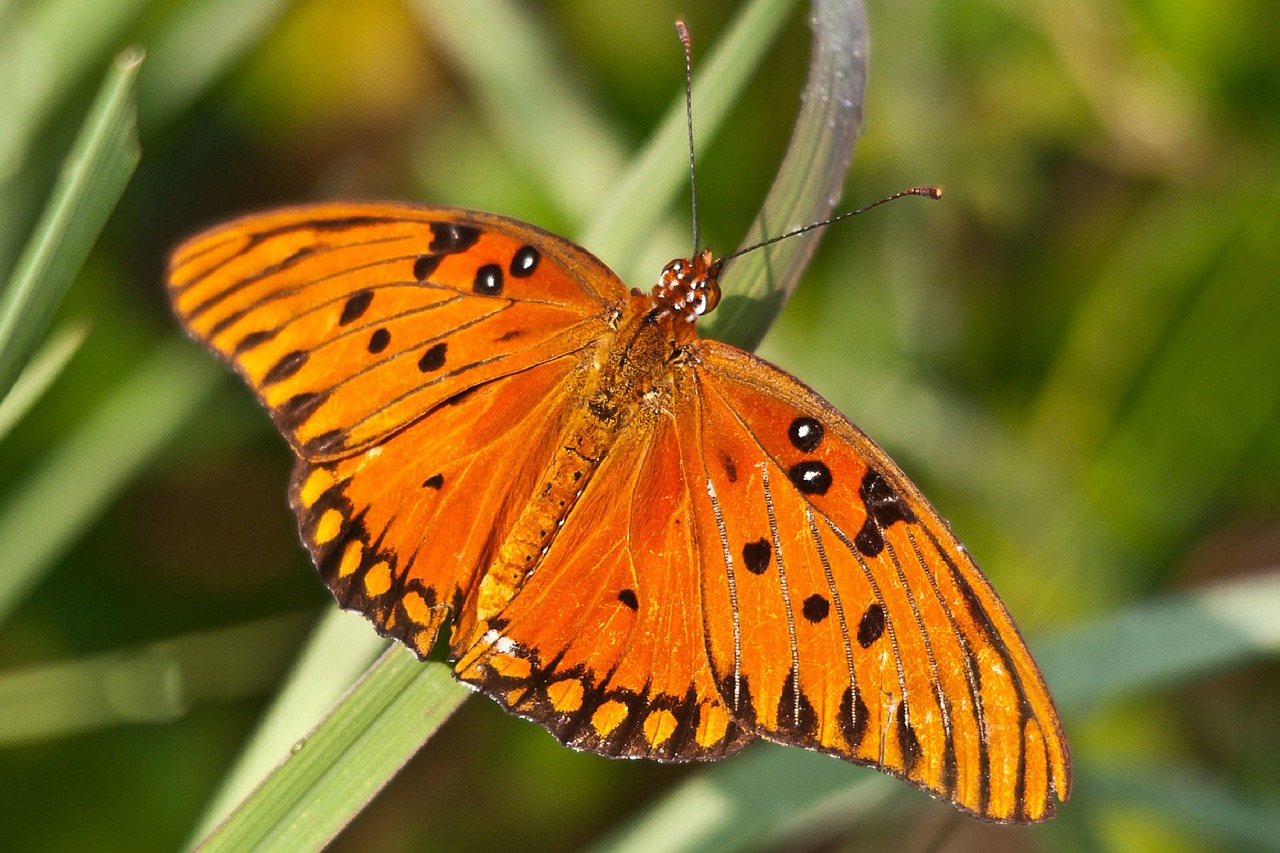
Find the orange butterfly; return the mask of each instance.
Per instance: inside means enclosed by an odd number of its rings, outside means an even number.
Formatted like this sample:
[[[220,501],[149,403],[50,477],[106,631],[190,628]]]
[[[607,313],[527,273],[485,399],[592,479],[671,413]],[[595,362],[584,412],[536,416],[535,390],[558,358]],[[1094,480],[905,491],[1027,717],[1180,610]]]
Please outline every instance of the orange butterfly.
[[[695,319],[716,307],[721,263],[709,252],[668,264],[652,294],[629,290],[601,261],[571,242],[514,219],[457,209],[384,203],[334,203],[291,208],[236,220],[191,239],[174,252],[168,277],[171,299],[184,326],[245,376],[298,456],[290,494],[305,543],[338,602],[425,658],[449,618],[455,675],[573,747],[609,755],[676,761],[719,758],[761,736],[880,768],[984,818],[1014,822],[1043,821],[1069,793],[1069,760],[1059,718],[1036,665],[1002,603],[947,525],[891,460],[848,419],[797,379],[745,351],[697,336]]]

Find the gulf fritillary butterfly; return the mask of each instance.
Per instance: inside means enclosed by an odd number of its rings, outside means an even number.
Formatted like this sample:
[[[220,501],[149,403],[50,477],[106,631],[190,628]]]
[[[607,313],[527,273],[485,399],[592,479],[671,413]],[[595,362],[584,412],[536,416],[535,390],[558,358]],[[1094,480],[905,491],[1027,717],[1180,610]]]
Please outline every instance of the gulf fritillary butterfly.
[[[1070,790],[1067,744],[1044,680],[1001,601],[945,522],[891,460],[847,418],[796,378],[745,351],[697,335],[694,321],[717,306],[721,263],[709,251],[667,265],[651,295],[632,289],[582,247],[512,218],[457,209],[386,203],[332,203],[288,208],[232,221],[185,242],[172,255],[168,288],[178,316],[191,334],[231,363],[248,381],[297,455],[290,493],[303,539],[340,606],[362,612],[378,630],[425,658],[449,618],[454,675],[576,748],[608,755],[675,761],[720,758],[761,736],[877,767],[985,818],[1018,823],[1048,819]]]

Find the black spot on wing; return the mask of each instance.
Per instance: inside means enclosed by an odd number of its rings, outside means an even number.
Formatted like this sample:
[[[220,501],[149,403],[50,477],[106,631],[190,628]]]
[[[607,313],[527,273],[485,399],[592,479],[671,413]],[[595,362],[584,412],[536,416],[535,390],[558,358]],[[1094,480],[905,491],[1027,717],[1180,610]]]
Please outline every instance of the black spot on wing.
[[[493,264],[487,264],[480,267],[477,271],[472,286],[472,291],[480,295],[491,296],[501,295],[504,287],[503,271],[500,266]]]
[[[445,255],[429,254],[425,254],[417,257],[414,262],[413,267],[413,276],[416,281],[424,281],[436,270],[443,259]]]
[[[289,432],[294,432],[328,399],[328,392],[304,392],[291,397],[275,409],[275,419],[281,428]]]
[[[860,552],[869,557],[877,556],[884,547],[883,531],[900,521],[911,523],[917,519],[904,499],[896,492],[879,471],[868,469],[859,488],[859,494],[868,515],[854,541]]]
[[[868,728],[869,711],[860,694],[852,684],[845,691],[842,698],[840,709],[840,724],[842,733],[852,752],[860,747]]]
[[[373,332],[367,345],[367,351],[372,354],[378,354],[385,350],[390,343],[391,339],[390,332],[385,328],[378,328]]]
[[[804,616],[809,622],[817,624],[826,619],[829,614],[830,608],[830,602],[823,596],[819,594],[814,594],[805,599],[802,608],[802,612]]]
[[[285,355],[274,365],[268,370],[261,380],[263,385],[270,385],[288,378],[296,374],[306,363],[309,357],[307,351],[295,350]]]
[[[862,648],[867,649],[881,637],[886,625],[886,614],[882,605],[877,602],[873,602],[864,613],[859,623],[857,635],[857,639]]]
[[[533,246],[525,245],[516,252],[510,263],[508,271],[513,278],[524,278],[530,276],[536,269],[540,261],[541,256],[538,250]]]
[[[443,222],[431,222],[433,238],[429,246],[430,252],[434,254],[453,254],[465,251],[475,245],[481,234],[480,229],[476,227],[457,223]]]
[[[418,365],[420,372],[431,372],[439,369],[445,365],[447,345],[444,341],[434,345],[425,351],[419,360]]]
[[[788,471],[788,478],[798,491],[806,495],[825,495],[834,481],[829,468],[823,462],[816,460],[806,460],[791,467]]]
[[[423,483],[423,487],[438,490],[442,488],[444,481],[442,473],[438,473],[426,479]]]
[[[304,443],[301,448],[305,456],[312,457],[327,455],[341,448],[347,437],[346,430],[334,429],[316,436]]]
[[[239,355],[273,339],[278,332],[278,329],[262,330],[249,333],[238,342],[234,348],[234,354]]]
[[[799,739],[811,739],[817,734],[817,715],[811,703],[800,689],[798,682],[798,672],[793,669],[784,683],[777,709],[777,719],[779,728]]]
[[[622,589],[617,595],[617,599],[628,608],[634,611],[638,611],[638,599],[634,590],[630,589]]]
[[[370,306],[374,295],[371,290],[363,290],[350,297],[344,305],[339,320],[339,325],[348,325],[363,316]]]
[[[899,702],[896,715],[898,744],[902,755],[904,773],[910,775],[921,755],[921,747],[917,736],[907,717],[907,706],[905,700]]]
[[[821,443],[824,436],[824,429],[821,423],[812,417],[804,416],[794,419],[788,429],[788,437],[792,445],[797,449],[805,453],[811,453],[816,450]]]
[[[742,554],[745,567],[751,572],[758,575],[764,573],[767,569],[772,551],[770,544],[766,539],[762,538],[753,542],[746,543],[743,547]]]

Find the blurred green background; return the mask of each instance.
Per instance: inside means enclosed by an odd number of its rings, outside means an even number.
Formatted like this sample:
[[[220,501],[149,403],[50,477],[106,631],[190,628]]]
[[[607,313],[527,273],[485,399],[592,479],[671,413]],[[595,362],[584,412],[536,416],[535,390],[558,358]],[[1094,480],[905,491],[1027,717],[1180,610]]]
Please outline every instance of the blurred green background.
[[[847,208],[926,181],[946,188],[941,204],[905,201],[829,229],[811,271],[759,351],[820,390],[885,447],[950,519],[1029,637],[1062,704],[1077,774],[1075,795],[1052,824],[1030,829],[986,826],[897,784],[883,808],[825,808],[759,844],[796,849],[1077,850],[1185,851],[1280,848],[1280,213],[1280,9],[1273,3],[956,0],[948,3],[868,2],[872,45],[864,128],[845,192]],[[29,410],[1,409],[0,528],[0,841],[10,850],[172,850],[187,838],[329,598],[299,546],[285,498],[289,453],[247,391],[176,331],[161,289],[167,249],[193,230],[246,210],[321,198],[393,198],[462,205],[511,215],[574,235],[681,90],[683,71],[671,21],[687,15],[699,59],[742,11],[736,2],[524,3],[469,16],[431,0],[120,0],[0,0],[0,282],[10,277],[112,59],[127,44],[145,47],[137,104],[142,160],[57,312],[39,359],[55,378]],[[562,749],[544,731],[473,698],[335,842],[333,850],[570,849],[597,840],[706,768],[611,761]],[[799,3],[699,167],[703,240],[729,251],[753,219],[787,143],[809,57],[806,7]],[[513,84],[549,78],[580,112],[590,151],[533,143],[471,66],[508,26],[537,48],[540,69],[497,63]],[[875,773],[823,760],[853,780]]]

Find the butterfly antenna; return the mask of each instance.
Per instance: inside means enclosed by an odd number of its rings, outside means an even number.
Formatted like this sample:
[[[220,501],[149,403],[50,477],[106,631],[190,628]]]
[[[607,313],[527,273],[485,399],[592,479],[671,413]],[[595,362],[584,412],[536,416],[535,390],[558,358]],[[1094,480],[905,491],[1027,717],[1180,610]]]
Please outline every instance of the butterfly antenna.
[[[700,241],[696,195],[696,182],[695,151],[693,131],[691,53],[691,38],[688,27],[683,20],[676,19],[675,28],[683,47],[685,67],[685,101],[690,173],[693,234],[693,256],[697,256]]]
[[[780,235],[770,238],[727,255],[722,260],[726,261],[780,241],[826,226],[858,214],[863,213],[881,205],[908,196],[921,196],[937,200],[942,197],[942,189],[936,186],[928,185],[913,187],[897,192],[858,209],[846,212],[825,220],[813,223]]]

